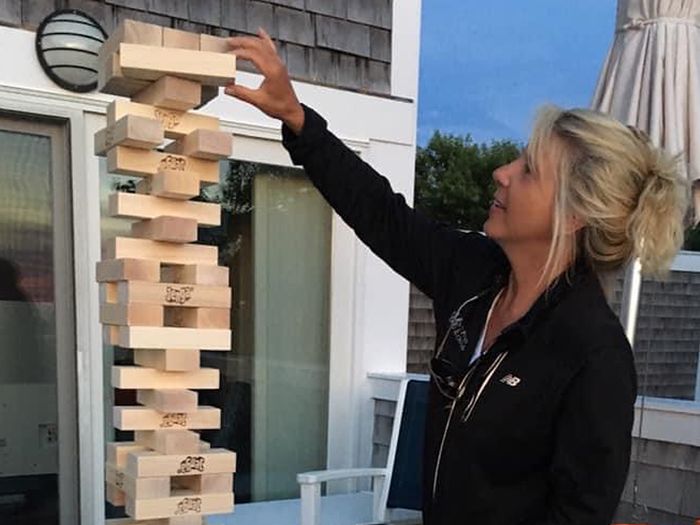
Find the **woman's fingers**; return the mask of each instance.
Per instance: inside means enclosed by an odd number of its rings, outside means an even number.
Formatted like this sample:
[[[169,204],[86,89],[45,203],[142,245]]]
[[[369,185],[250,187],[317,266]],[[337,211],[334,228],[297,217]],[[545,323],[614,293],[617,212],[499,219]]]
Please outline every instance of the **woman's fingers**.
[[[244,86],[234,84],[230,84],[225,87],[225,93],[256,106],[256,107],[260,107],[261,99],[261,94],[260,90],[248,88]]]
[[[263,28],[259,28],[259,29],[258,33],[263,40],[276,55],[277,52],[276,47],[274,43],[269,35]]]

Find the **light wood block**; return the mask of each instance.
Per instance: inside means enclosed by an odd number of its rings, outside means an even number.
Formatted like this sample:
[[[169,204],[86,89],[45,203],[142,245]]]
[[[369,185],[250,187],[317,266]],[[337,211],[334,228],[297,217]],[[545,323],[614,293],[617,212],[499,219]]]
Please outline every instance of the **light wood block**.
[[[196,412],[198,403],[198,393],[194,391],[183,389],[142,389],[137,391],[137,402],[144,406],[160,412]]]
[[[206,34],[199,34],[199,50],[218,53],[231,53],[231,48],[228,42],[228,38],[215,36]]]
[[[139,520],[156,518],[157,517],[191,515],[202,515],[228,513],[233,512],[234,502],[234,493],[197,495],[186,492],[185,494],[172,496],[168,498],[158,499],[136,500],[127,497],[126,506],[126,512],[131,516]]]
[[[149,219],[133,223],[131,227],[131,234],[135,237],[165,242],[180,243],[189,243],[197,240],[197,222],[195,219],[176,217],[161,216],[153,219]]]
[[[216,264],[218,257],[218,248],[214,246],[172,243],[125,237],[116,237],[105,241],[103,253],[105,259],[132,258],[136,257],[160,261],[164,263],[177,264]]]
[[[170,497],[171,489],[171,481],[170,477],[162,477],[134,478],[115,466],[108,463],[105,466],[105,472],[106,482],[115,487],[123,492],[129,497],[137,499],[149,499]]]
[[[194,285],[171,283],[160,283],[132,281],[122,281],[117,284],[118,303],[144,303],[171,306],[194,307],[230,308],[231,302],[231,289],[227,287],[220,287],[201,285]]]
[[[147,407],[135,406],[114,406],[113,411],[115,428],[122,430],[155,430],[168,428],[189,429],[219,429],[221,424],[220,417],[221,413],[220,409],[214,407],[202,406],[191,412],[161,412]]]
[[[111,303],[113,304],[118,302],[118,291],[117,282],[109,282],[107,283],[102,283],[99,285],[100,291],[100,299],[101,303]]]
[[[200,83],[193,81],[170,76],[164,76],[141,91],[135,94],[132,98],[133,102],[179,111],[188,111],[200,105],[202,101],[202,87]]]
[[[122,326],[117,326],[116,342],[110,343],[126,348],[159,348],[193,350],[195,349],[228,351],[231,347],[231,331],[222,329],[211,329],[168,327]]]
[[[112,505],[117,507],[126,506],[126,496],[124,492],[112,484],[106,483],[105,486],[105,499]]]
[[[106,58],[103,62],[99,62],[98,69],[98,91],[109,94],[128,97],[148,87],[151,82],[125,77],[119,66],[119,61],[118,56],[115,52],[113,56]]]
[[[168,48],[190,49],[195,50],[199,50],[199,34],[171,28],[163,27],[163,47]]]
[[[206,525],[203,516],[181,516],[179,517],[175,517],[159,519],[143,520],[135,520],[131,518],[123,518],[109,519],[105,521],[105,525]]]
[[[203,474],[233,473],[236,469],[236,453],[220,448],[214,448],[197,454],[182,454],[164,455],[157,452],[145,450],[131,453],[127,456],[127,465],[124,472],[134,477],[148,477],[177,476]]]
[[[164,310],[162,306],[151,304],[116,304],[104,303],[100,305],[100,322],[109,325],[138,326],[149,326],[162,327],[164,323]]]
[[[119,174],[140,177],[151,177],[163,170],[177,171],[187,173],[196,178],[203,184],[219,184],[219,163],[214,161],[183,156],[171,153],[163,153],[151,150],[146,150],[124,146],[116,146],[107,151],[107,165],[108,171]]]
[[[177,308],[165,307],[164,312],[164,323],[166,326],[208,329],[230,329],[231,310],[227,308]]]
[[[199,195],[200,182],[196,175],[191,173],[167,169],[169,170],[161,170],[150,178],[152,179],[141,181],[146,183],[144,190],[153,195],[171,199],[188,200]],[[138,188],[136,192],[141,192]]]
[[[198,129],[219,130],[219,118],[196,113],[174,110],[120,99],[116,99],[107,107],[107,124],[111,125],[126,115],[134,115],[159,120],[162,126],[166,137],[171,138],[179,138],[185,136]]]
[[[126,19],[117,26],[108,38],[102,45],[98,54],[98,61],[104,60],[117,52],[121,43],[129,43],[138,44],[146,46],[162,46],[163,40],[163,28],[157,25]]]
[[[119,47],[119,64],[126,76],[146,80],[154,81],[165,75],[172,75],[197,81],[203,84],[222,86],[232,83],[235,79],[236,69],[236,57],[232,54],[227,54],[185,49],[161,48],[154,48],[137,44],[122,43]]]
[[[147,450],[143,445],[136,444],[133,440],[129,442],[111,442],[107,443],[106,452],[106,462],[113,465],[122,470],[126,467],[126,458],[129,453]]]
[[[164,140],[164,133],[160,122],[156,119],[143,117],[132,115],[125,115],[112,125],[101,130],[96,133],[94,139],[94,151],[96,155],[104,156],[107,150],[118,145],[148,150],[159,146]]]
[[[156,282],[160,282],[160,265],[159,261],[135,259],[114,259],[101,261],[96,264],[96,276],[98,282],[106,282],[124,280],[132,280]]]
[[[133,351],[134,359],[134,363],[141,366],[153,368],[163,371],[190,371],[200,369],[200,350],[166,349],[137,349]]]
[[[229,268],[224,266],[192,265],[184,265],[182,266],[163,266],[161,269],[161,281],[166,282],[209,285],[214,286],[229,286]]]
[[[119,192],[109,195],[109,212],[111,216],[138,219],[151,219],[160,216],[172,216],[195,219],[199,225],[214,226],[221,225],[221,208],[219,204],[191,201],[180,201],[147,195]]]
[[[168,455],[177,454],[195,454],[201,452],[204,442],[199,440],[199,436],[196,432],[179,429],[164,429],[162,430],[140,431],[135,431],[135,443],[144,447],[144,449],[151,449],[157,452]]]
[[[165,147],[165,151],[192,157],[219,161],[227,158],[232,155],[233,145],[233,137],[229,132],[201,129],[196,130],[182,138],[175,141],[169,144]]]
[[[212,368],[201,368],[197,370],[185,372],[167,372],[135,366],[112,366],[112,387],[123,389],[144,389],[151,388],[174,389],[219,389],[219,370]]]
[[[206,474],[187,476],[172,477],[172,487],[189,490],[197,494],[213,494],[233,492],[233,473],[221,473],[217,474]]]

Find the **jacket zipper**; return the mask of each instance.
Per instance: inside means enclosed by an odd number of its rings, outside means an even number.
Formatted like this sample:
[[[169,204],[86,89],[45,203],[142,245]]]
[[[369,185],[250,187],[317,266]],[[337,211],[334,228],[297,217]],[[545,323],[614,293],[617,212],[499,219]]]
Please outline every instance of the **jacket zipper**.
[[[460,384],[457,395],[452,402],[450,410],[441,441],[436,464],[434,475],[432,491],[432,499],[435,500],[438,479],[443,450],[455,407],[457,402],[463,394],[463,389],[472,372],[476,369],[476,365],[467,373]],[[462,423],[466,423],[470,416],[483,391],[489,382],[491,378],[507,355],[507,350],[499,356],[489,368],[485,378],[482,382],[476,394],[470,401],[465,411],[466,412],[462,419]]]

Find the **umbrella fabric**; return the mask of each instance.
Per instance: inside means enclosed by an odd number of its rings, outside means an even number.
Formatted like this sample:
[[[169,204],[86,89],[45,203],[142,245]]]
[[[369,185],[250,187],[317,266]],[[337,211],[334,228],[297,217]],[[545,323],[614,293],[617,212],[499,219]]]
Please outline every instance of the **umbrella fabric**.
[[[611,114],[623,122],[633,125],[647,132],[654,143],[675,154],[682,154],[683,166],[690,181],[698,181],[700,177],[700,0],[618,0],[615,37],[597,84],[592,104],[593,108]]]

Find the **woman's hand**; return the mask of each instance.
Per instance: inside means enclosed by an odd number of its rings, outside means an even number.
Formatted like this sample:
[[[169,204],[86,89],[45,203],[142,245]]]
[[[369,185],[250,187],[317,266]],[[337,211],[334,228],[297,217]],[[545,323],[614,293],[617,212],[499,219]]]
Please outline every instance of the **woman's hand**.
[[[257,90],[234,84],[226,85],[225,93],[255,106],[269,116],[283,121],[294,133],[299,134],[303,128],[304,120],[304,111],[297,98],[290,81],[287,69],[277,54],[275,45],[269,36],[263,29],[259,29],[258,37],[233,37],[229,39],[230,48],[237,58],[250,61],[265,78]]]

